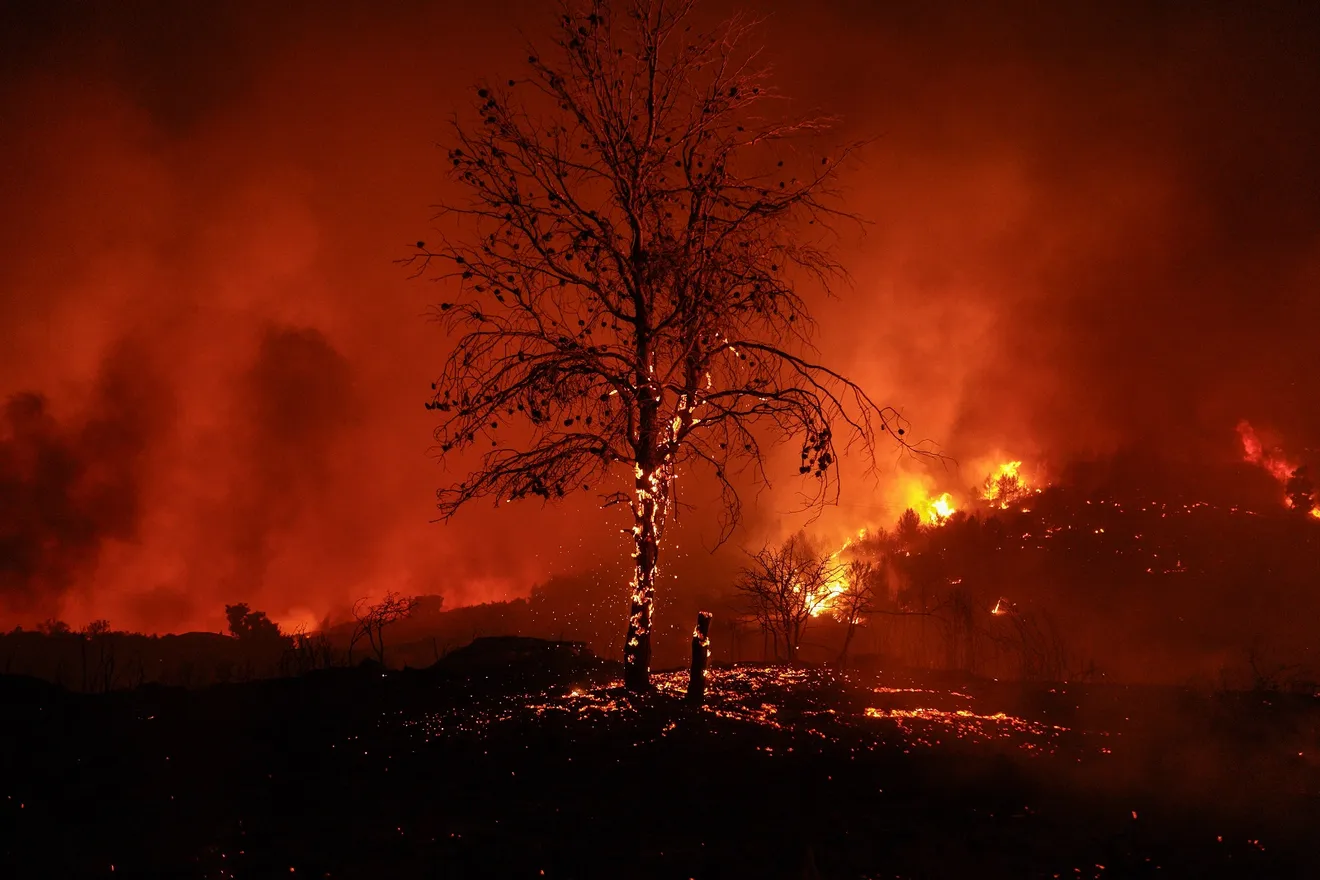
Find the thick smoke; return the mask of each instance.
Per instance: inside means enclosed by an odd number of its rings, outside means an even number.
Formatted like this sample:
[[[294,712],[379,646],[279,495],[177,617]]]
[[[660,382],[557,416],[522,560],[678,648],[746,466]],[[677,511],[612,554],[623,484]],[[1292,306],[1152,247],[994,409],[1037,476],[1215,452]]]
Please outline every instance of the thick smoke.
[[[548,516],[536,505],[470,511],[448,526],[433,525],[433,489],[447,478],[428,455],[431,420],[421,407],[445,341],[422,316],[441,291],[392,265],[411,241],[432,236],[429,205],[447,196],[437,143],[475,78],[519,76],[523,33],[536,39],[553,17],[543,4],[486,7],[404,1],[354,4],[9,4],[0,29],[0,397],[10,398],[4,422],[0,625],[56,614],[151,629],[221,628],[225,602],[247,601],[285,623],[309,622],[386,588],[447,594],[449,605],[522,594],[554,572],[584,570],[627,551],[588,498]],[[839,114],[839,140],[870,139],[845,182],[846,206],[872,222],[858,234],[843,229],[839,255],[853,277],[837,299],[817,299],[821,349],[959,462],[920,470],[933,487],[958,491],[981,482],[983,463],[1002,455],[1060,478],[1074,462],[1142,454],[1202,466],[1240,459],[1235,426],[1243,417],[1297,453],[1320,445],[1312,344],[1320,308],[1320,165],[1316,11],[1299,6],[1184,5],[876,4],[845,0],[832,5],[765,3],[767,51],[793,107]],[[841,533],[897,515],[904,501],[889,470],[875,483],[853,472],[840,508],[819,523]],[[703,589],[701,556],[715,533],[710,501],[690,484],[671,569]],[[754,545],[798,526],[791,462],[734,541]]]
[[[94,570],[106,543],[132,541],[139,535],[149,451],[171,424],[175,409],[171,388],[143,355],[140,344],[125,340],[108,351],[81,412],[62,419],[53,414],[50,402],[35,392],[16,393],[5,402],[0,429],[0,598],[7,606],[37,617],[58,613],[61,598]]]

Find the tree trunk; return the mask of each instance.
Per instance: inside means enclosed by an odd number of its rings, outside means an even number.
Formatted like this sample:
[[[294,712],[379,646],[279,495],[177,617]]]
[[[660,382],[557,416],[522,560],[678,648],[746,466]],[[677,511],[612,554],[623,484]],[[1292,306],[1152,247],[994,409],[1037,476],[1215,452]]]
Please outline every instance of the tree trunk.
[[[693,632],[692,645],[692,654],[689,685],[686,696],[688,701],[700,705],[704,699],[705,687],[705,673],[710,651],[709,629],[712,616],[711,612],[698,612],[696,625]]]
[[[855,632],[856,624],[854,620],[850,618],[842,648],[839,658],[839,668],[846,668],[847,656],[849,648]]]
[[[650,691],[651,633],[651,621],[654,599],[654,588],[658,555],[658,538],[656,518],[656,489],[648,475],[639,472],[637,484],[637,500],[634,507],[635,521],[634,531],[636,544],[635,565],[627,634],[624,651],[624,685],[630,692]]]
[[[789,665],[795,665],[798,661],[798,649],[800,642],[800,631],[798,623],[790,620],[786,625],[785,647],[787,656],[786,660]]]

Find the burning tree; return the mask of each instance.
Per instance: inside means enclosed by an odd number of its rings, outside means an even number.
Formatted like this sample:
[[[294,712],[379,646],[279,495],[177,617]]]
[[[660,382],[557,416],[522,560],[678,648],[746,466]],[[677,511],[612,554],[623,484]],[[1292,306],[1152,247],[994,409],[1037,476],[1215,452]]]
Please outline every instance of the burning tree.
[[[982,498],[992,506],[1001,509],[1008,509],[1030,494],[1030,490],[1020,473],[1021,461],[1012,461],[1000,465],[995,472],[989,475],[984,482]]]
[[[749,607],[764,631],[773,637],[776,657],[791,662],[796,661],[803,634],[811,618],[824,611],[840,591],[832,589],[845,569],[836,562],[834,553],[814,548],[804,534],[800,533],[789,538],[778,547],[766,547],[752,555],[752,562],[742,570],[735,587],[746,597]]]
[[[773,119],[775,94],[749,40],[753,23],[735,17],[708,34],[694,34],[688,23],[693,0],[635,0],[622,10],[598,0],[570,5],[560,18],[553,57],[530,53],[526,78],[477,87],[473,116],[456,123],[449,170],[467,198],[440,211],[464,233],[431,248],[421,241],[408,261],[419,274],[434,266],[456,293],[436,311],[454,340],[428,406],[444,415],[436,433],[442,456],[481,446],[486,453],[463,480],[439,491],[439,508],[445,520],[472,499],[560,498],[576,490],[600,490],[605,504],[627,504],[635,552],[624,660],[626,686],[635,691],[649,688],[653,602],[662,536],[675,500],[675,474],[693,466],[707,469],[721,485],[724,540],[738,520],[740,505],[732,480],[743,468],[765,481],[762,441],[769,435],[801,441],[800,473],[813,479],[815,504],[836,498],[838,446],[860,441],[872,457],[879,431],[905,432],[895,411],[878,405],[855,383],[810,358],[811,319],[798,287],[804,280],[827,286],[842,272],[829,253],[830,221],[849,215],[828,206],[837,172],[850,150],[810,158],[792,149],[794,141],[827,130],[828,118]]]

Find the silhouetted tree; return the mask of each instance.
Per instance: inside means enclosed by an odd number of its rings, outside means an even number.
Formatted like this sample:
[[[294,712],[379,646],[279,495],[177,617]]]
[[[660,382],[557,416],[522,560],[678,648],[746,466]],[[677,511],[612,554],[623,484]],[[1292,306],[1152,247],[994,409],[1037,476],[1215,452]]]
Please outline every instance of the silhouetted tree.
[[[896,524],[893,537],[898,547],[905,549],[910,548],[916,544],[922,532],[921,519],[914,509],[908,507],[900,516]]]
[[[1315,486],[1310,478],[1307,466],[1303,465],[1293,471],[1285,486],[1285,492],[1291,507],[1301,514],[1309,514],[1315,505]]]
[[[886,557],[881,557],[879,562],[861,559],[850,561],[843,570],[842,578],[847,588],[830,601],[835,618],[846,623],[846,633],[838,661],[841,667],[846,665],[848,652],[857,628],[865,616],[875,611],[887,577],[885,567],[887,563]]]
[[[98,619],[88,623],[78,634],[82,672],[82,691],[89,692],[99,689],[103,692],[109,692],[113,685],[115,669],[115,654],[109,621],[105,619]]]
[[[1021,479],[1015,467],[1011,469],[1003,469],[987,477],[983,485],[982,498],[992,506],[1001,509],[1006,509],[1017,504],[1030,494],[1030,489]]]
[[[270,642],[280,639],[281,635],[278,625],[268,617],[264,611],[251,611],[247,603],[240,603],[233,605],[226,605],[225,610],[229,631],[232,636],[251,643]]]
[[[359,599],[354,605],[353,610],[356,626],[349,645],[349,655],[350,663],[354,646],[363,637],[367,637],[379,663],[385,666],[385,644],[383,636],[384,629],[391,624],[411,616],[418,605],[418,598],[414,596],[407,596],[391,591],[386,593],[380,602],[373,604],[366,598]]]
[[[745,597],[749,610],[774,640],[777,658],[795,663],[804,631],[813,616],[825,610],[833,598],[829,587],[840,575],[842,568],[835,560],[832,553],[816,549],[802,532],[789,538],[778,547],[766,547],[751,556],[752,562],[741,571],[735,588]]]
[[[328,635],[323,631],[309,632],[305,625],[299,625],[289,636],[290,644],[281,660],[281,665],[285,674],[304,674],[310,671],[334,667],[335,655]]]
[[[469,199],[442,209],[465,228],[465,239],[430,248],[420,241],[410,262],[421,272],[438,262],[457,295],[437,308],[455,341],[428,405],[445,416],[436,433],[442,454],[483,446],[487,453],[463,481],[438,493],[445,519],[474,497],[555,499],[624,479],[603,501],[629,505],[636,550],[623,670],[629,690],[648,689],[653,605],[660,545],[680,469],[703,465],[722,486],[725,538],[741,513],[732,475],[745,467],[764,481],[761,429],[800,441],[800,473],[813,478],[816,503],[835,498],[839,431],[873,456],[879,431],[905,432],[895,411],[878,406],[859,386],[807,356],[812,322],[798,286],[803,279],[826,285],[841,272],[829,253],[828,221],[847,215],[826,205],[846,149],[808,161],[787,142],[828,129],[828,118],[776,119],[767,73],[749,40],[752,24],[738,17],[703,35],[688,24],[694,0],[637,0],[624,4],[588,0],[568,4],[551,57],[532,52],[526,78],[478,88],[472,121],[458,123],[448,162]],[[783,166],[802,156],[796,172]]]

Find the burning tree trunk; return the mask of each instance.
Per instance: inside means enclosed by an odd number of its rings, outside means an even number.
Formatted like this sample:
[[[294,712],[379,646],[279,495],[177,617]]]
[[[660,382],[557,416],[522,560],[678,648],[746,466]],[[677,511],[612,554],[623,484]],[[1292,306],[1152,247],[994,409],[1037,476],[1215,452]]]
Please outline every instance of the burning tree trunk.
[[[712,617],[711,612],[698,612],[696,625],[693,632],[690,678],[687,696],[688,701],[699,704],[703,701],[705,690],[705,672],[710,653],[709,627]]]
[[[658,551],[658,543],[653,529],[643,529],[636,540],[636,559],[626,643],[624,653],[624,684],[630,691],[640,691],[648,689],[651,652],[651,616],[654,600],[654,584]]]
[[[624,681],[628,691],[639,692],[650,688],[649,676],[651,653],[651,618],[654,602],[654,590],[658,564],[659,543],[664,501],[669,491],[664,473],[638,466],[633,505],[635,549],[633,577],[627,635],[624,652]]]

